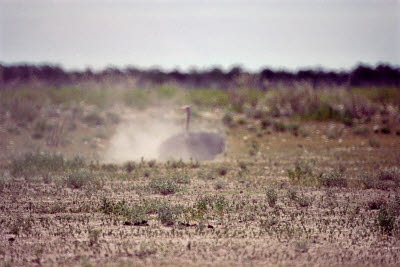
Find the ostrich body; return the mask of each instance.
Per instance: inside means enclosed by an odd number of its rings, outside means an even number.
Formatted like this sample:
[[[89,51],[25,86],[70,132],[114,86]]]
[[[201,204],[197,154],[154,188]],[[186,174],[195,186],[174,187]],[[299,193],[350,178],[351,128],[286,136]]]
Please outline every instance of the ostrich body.
[[[225,147],[225,142],[223,137],[216,133],[200,131],[200,132],[189,132],[189,126],[191,111],[189,105],[182,108],[186,110],[186,125],[185,132],[171,137],[164,141],[161,145],[159,150],[161,159],[178,159],[187,160],[191,159],[196,160],[211,160],[224,151]]]

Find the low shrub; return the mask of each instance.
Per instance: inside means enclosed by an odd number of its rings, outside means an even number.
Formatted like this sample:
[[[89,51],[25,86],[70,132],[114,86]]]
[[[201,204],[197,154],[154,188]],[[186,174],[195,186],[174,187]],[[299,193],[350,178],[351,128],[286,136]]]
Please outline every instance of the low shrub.
[[[80,170],[73,171],[68,173],[65,179],[65,184],[69,187],[73,189],[80,189],[84,187],[90,187],[91,189],[95,189],[99,188],[102,185],[100,180],[95,177],[93,173],[84,169],[80,169]]]
[[[360,176],[360,180],[366,189],[374,188],[377,189],[385,190],[394,189],[398,189],[400,185],[400,169],[396,167],[391,167],[389,168],[385,168],[374,173],[364,173]]]
[[[84,122],[89,126],[93,127],[94,126],[98,126],[106,124],[104,118],[97,113],[95,112],[93,112],[83,117],[83,122]]]
[[[334,171],[324,174],[320,176],[319,177],[320,184],[323,186],[330,187],[347,187],[348,183],[346,178],[345,177],[344,172],[343,172],[339,170],[334,170]]]
[[[136,169],[137,167],[135,162],[133,161],[129,161],[127,162],[123,165],[123,169],[128,173],[130,173]]]
[[[278,199],[278,195],[275,189],[270,187],[271,188],[267,188],[266,193],[268,203],[270,207],[274,207]]]
[[[45,174],[51,172],[57,172],[65,170],[66,162],[62,154],[38,153],[28,153],[23,156],[19,158],[14,159],[11,164],[10,168],[10,172],[13,177],[24,177],[33,176],[41,174]]]
[[[152,192],[157,193],[164,195],[167,195],[177,193],[175,192],[179,191],[179,187],[176,183],[169,179],[163,178],[152,178],[148,184],[148,187]]]
[[[393,212],[387,205],[381,207],[375,219],[376,223],[376,224],[381,231],[383,233],[388,234],[390,235],[396,226],[396,217],[393,213]]]
[[[179,211],[182,210],[182,207],[174,207],[167,203],[164,203],[164,204],[160,206],[157,212],[158,212],[158,218],[162,224],[166,226],[170,226],[175,224],[177,218],[181,212]]]
[[[313,174],[312,173],[311,167],[308,163],[299,161],[298,163],[297,161],[293,170],[288,170],[288,176],[291,182],[294,183],[298,183],[307,184],[312,183],[315,178]]]
[[[229,113],[227,113],[223,116],[222,121],[225,126],[231,127],[234,126],[234,120],[233,116]]]
[[[273,129],[277,132],[285,132],[286,130],[286,126],[283,122],[279,121],[275,121],[273,124]]]
[[[44,120],[37,120],[33,128],[33,131],[32,138],[36,139],[40,139],[44,137],[46,133],[47,132],[51,131],[53,128],[53,126],[49,124]]]

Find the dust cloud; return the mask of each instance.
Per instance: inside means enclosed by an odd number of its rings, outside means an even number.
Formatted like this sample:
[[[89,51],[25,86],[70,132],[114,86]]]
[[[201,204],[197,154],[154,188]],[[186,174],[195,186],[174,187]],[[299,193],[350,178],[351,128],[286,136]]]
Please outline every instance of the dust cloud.
[[[133,160],[137,161],[142,158],[146,160],[154,159],[158,159],[159,155],[159,148],[162,142],[172,135],[183,132],[183,114],[176,119],[176,113],[158,111],[156,114],[143,113],[129,114],[120,124],[117,128],[115,134],[111,137],[109,145],[104,155],[103,161],[107,162],[122,163]]]

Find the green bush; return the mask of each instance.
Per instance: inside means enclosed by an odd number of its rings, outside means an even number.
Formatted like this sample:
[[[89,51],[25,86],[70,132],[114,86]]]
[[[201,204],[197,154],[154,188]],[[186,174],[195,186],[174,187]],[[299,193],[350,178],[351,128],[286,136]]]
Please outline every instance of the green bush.
[[[173,194],[180,190],[176,183],[169,179],[161,178],[153,178],[148,184],[148,188],[155,193],[158,193],[164,195]]]
[[[219,214],[223,214],[225,210],[226,210],[228,206],[228,202],[225,198],[224,196],[220,196],[219,198],[215,200],[214,205],[214,206],[216,210]]]
[[[319,180],[321,185],[323,186],[330,187],[347,187],[348,182],[347,181],[343,172],[339,170],[336,170],[329,173],[319,176]]]
[[[84,169],[80,169],[80,170],[73,171],[68,173],[65,179],[65,184],[69,187],[75,189],[79,189],[85,187],[98,188],[101,186],[101,182],[95,177],[93,173]]]
[[[34,176],[40,174],[52,172],[57,172],[65,170],[65,160],[62,154],[39,153],[28,153],[20,158],[14,159],[11,164],[10,168],[10,172],[13,177],[23,177],[27,178],[29,176]]]
[[[128,161],[130,162],[126,162],[123,166],[123,168],[126,172],[130,173],[136,169],[137,167],[135,162],[133,161]]]
[[[291,182],[294,183],[308,183],[309,181],[314,179],[310,165],[305,162],[296,162],[295,166],[293,170],[288,170],[288,176]]]
[[[159,207],[158,212],[158,218],[163,225],[170,226],[174,224],[177,218],[180,213],[181,207],[174,207],[169,204],[165,203]]]
[[[382,232],[387,234],[391,234],[395,227],[396,217],[388,206],[382,206],[379,211],[375,219],[376,219],[376,223],[379,228]]]
[[[371,174],[365,173],[361,175],[360,179],[362,183],[366,189],[373,188],[384,190],[386,190],[391,189],[389,188],[395,189],[399,188],[400,184],[400,169],[396,167],[391,167],[389,168],[385,168],[376,172]]]
[[[175,173],[172,177],[171,179],[175,182],[179,184],[190,184],[191,181],[190,176],[184,173],[183,174],[177,173]]]
[[[274,207],[278,199],[278,195],[275,189],[273,188],[267,188],[266,192],[267,198],[268,203],[270,207]]]

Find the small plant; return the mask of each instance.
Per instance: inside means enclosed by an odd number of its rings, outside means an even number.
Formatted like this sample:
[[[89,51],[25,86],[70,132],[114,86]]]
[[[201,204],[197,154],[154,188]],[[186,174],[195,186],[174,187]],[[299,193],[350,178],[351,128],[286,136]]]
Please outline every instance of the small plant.
[[[208,206],[210,205],[209,201],[210,202],[208,198],[204,197],[203,197],[199,199],[198,200],[195,205],[197,210],[198,210],[199,213],[203,214],[207,212]]]
[[[79,189],[86,186],[93,186],[93,188],[97,188],[101,186],[101,184],[99,180],[94,176],[94,174],[84,169],[80,169],[80,170],[73,171],[69,173],[65,179],[65,182],[68,187],[75,189]]]
[[[235,126],[234,125],[234,121],[233,116],[229,113],[227,113],[223,116],[222,121],[224,124],[225,125],[229,127]]]
[[[180,212],[177,210],[180,210],[176,207],[173,207],[168,204],[163,204],[158,210],[158,218],[163,225],[168,226],[174,225],[176,219]]]
[[[224,188],[225,187],[225,183],[221,180],[219,180],[215,182],[214,187],[216,190],[220,190]]]
[[[362,173],[360,179],[361,183],[363,184],[366,189],[375,188],[377,187],[378,183],[376,177],[372,174],[366,173]]]
[[[26,177],[33,176],[41,174],[44,175],[48,175],[49,172],[57,172],[65,170],[66,162],[62,154],[38,153],[28,153],[20,158],[14,159],[11,164],[10,169],[11,175],[14,177]]]
[[[320,176],[319,177],[320,184],[323,186],[330,187],[347,187],[347,179],[346,179],[343,171],[339,170],[334,170],[334,171],[324,174]]]
[[[239,165],[240,169],[244,171],[247,170],[247,166],[246,162],[241,161],[240,163],[239,161]]]
[[[132,173],[131,172],[136,169],[136,163],[133,161],[128,161],[130,162],[126,162],[123,166],[124,170],[128,173]]]
[[[117,217],[121,217],[126,220],[136,222],[143,222],[146,218],[146,214],[154,212],[158,207],[158,203],[151,201],[146,201],[144,200],[142,204],[137,204],[130,207],[125,200],[121,200],[117,202],[108,199],[104,197],[100,205],[99,210],[105,214],[112,215]]]
[[[241,125],[246,125],[247,123],[246,119],[244,118],[239,118],[237,121],[238,124]]]
[[[155,166],[156,164],[156,160],[151,160],[148,162],[148,166],[151,168]]]
[[[22,233],[30,233],[32,229],[33,223],[34,222],[32,217],[24,217],[19,215],[18,217],[17,215],[15,221],[11,224],[9,233],[19,236],[21,232]]]
[[[300,125],[296,123],[291,123],[287,125],[286,128],[287,130],[295,136],[298,136],[299,135]]]
[[[293,201],[297,201],[298,195],[297,196],[297,191],[295,189],[291,188],[288,189],[286,194],[289,199]]]
[[[227,208],[228,204],[228,203],[224,197],[225,196],[220,196],[219,198],[215,200],[214,205],[217,212],[221,215],[223,214],[225,209]]]
[[[264,130],[268,128],[272,123],[269,119],[263,118],[265,119],[262,119],[260,123],[261,125],[261,129],[265,129]]]
[[[191,160],[189,164],[192,169],[199,168],[200,167],[200,163],[197,159],[196,161]]]
[[[266,192],[267,198],[268,203],[270,207],[275,207],[276,203],[278,199],[278,195],[275,189],[270,187],[271,188],[267,188]]]
[[[379,228],[382,232],[387,234],[391,234],[394,228],[395,228],[395,224],[396,218],[392,211],[386,206],[384,206],[380,208],[379,212],[376,217],[376,223]]]
[[[288,176],[292,183],[305,183],[314,178],[313,177],[313,176],[310,165],[304,162],[296,162],[295,167],[293,170],[288,170]]]
[[[167,195],[176,193],[179,189],[179,188],[176,184],[176,183],[169,179],[161,178],[154,178],[149,182],[148,187],[149,189],[155,193],[158,193],[163,195]]]
[[[217,173],[222,176],[225,176],[227,174],[228,170],[228,168],[224,166],[220,166],[222,167],[217,168]]]
[[[176,160],[168,161],[166,162],[166,166],[169,167],[176,169],[179,168],[183,168],[187,165],[185,163],[181,158],[180,160]]]
[[[303,193],[301,196],[297,196],[296,199],[297,204],[301,207],[307,207],[311,205],[312,204],[312,200],[311,198],[306,196]]]
[[[179,184],[190,184],[191,180],[190,181],[190,176],[184,173],[185,174],[181,174],[177,173],[173,175],[172,178],[173,181]]]
[[[275,121],[273,124],[273,129],[277,132],[285,132],[287,128],[286,129],[286,125],[283,122],[279,121]]]
[[[379,180],[386,181],[392,181],[396,183],[396,184],[400,184],[400,168],[396,167],[392,167],[390,168],[385,168],[379,171],[377,175],[377,177]]]
[[[156,253],[157,251],[157,249],[153,243],[147,242],[143,242],[140,244],[139,251],[138,249],[135,253],[135,257],[136,256],[140,259],[144,259]]]
[[[118,165],[112,163],[108,163],[106,164],[102,164],[101,167],[102,170],[108,172],[117,172],[119,168]]]
[[[47,132],[51,131],[53,127],[44,120],[38,120],[35,124],[33,128],[33,131],[32,138],[37,139],[41,139],[45,136],[46,132]]]
[[[89,241],[89,246],[92,246],[98,243],[101,232],[101,230],[99,229],[91,229],[88,231]]]
[[[97,126],[104,125],[105,123],[105,119],[98,114],[99,113],[93,112],[83,117],[83,122],[84,122],[89,126]]]
[[[396,167],[392,167],[390,168],[386,168],[372,174],[365,173],[361,175],[360,179],[362,183],[367,189],[371,188],[375,188],[384,190],[388,190],[390,188],[398,188],[400,185],[400,169]]]
[[[201,168],[197,173],[197,174],[200,179],[207,180],[212,180],[216,179],[216,175],[217,176],[214,170],[210,170],[205,168]]]
[[[380,198],[376,198],[372,200],[367,203],[368,208],[372,210],[377,210],[386,205],[386,201],[383,198],[379,197]]]

